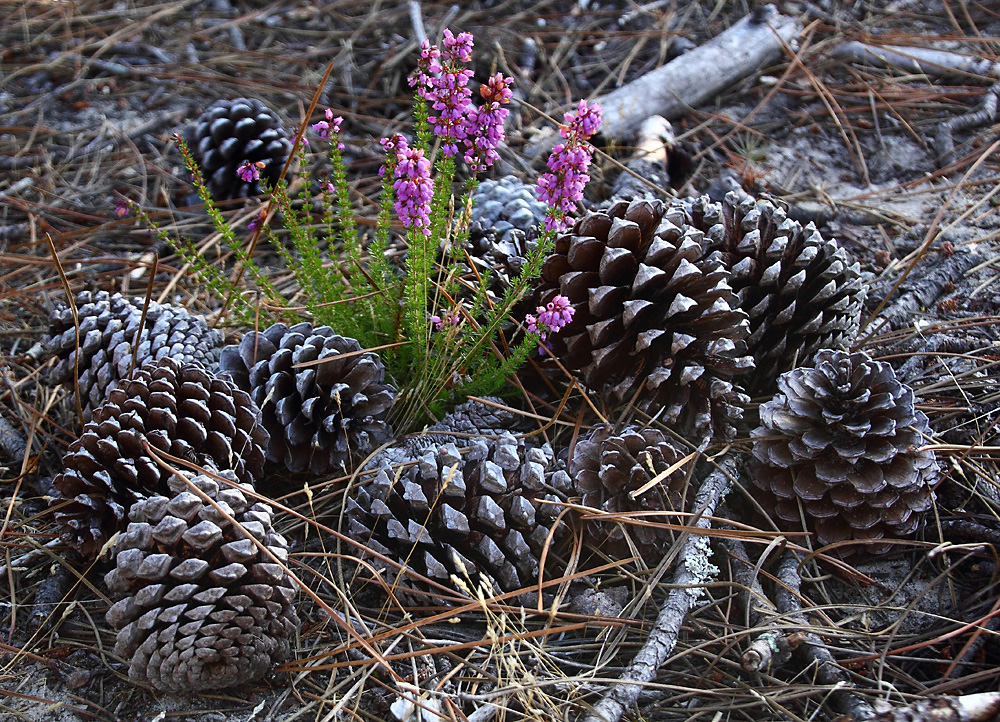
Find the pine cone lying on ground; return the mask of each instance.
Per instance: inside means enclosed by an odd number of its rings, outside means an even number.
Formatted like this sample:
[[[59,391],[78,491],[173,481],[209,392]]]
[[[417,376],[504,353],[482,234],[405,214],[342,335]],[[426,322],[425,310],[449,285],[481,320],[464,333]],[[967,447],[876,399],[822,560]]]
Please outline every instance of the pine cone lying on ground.
[[[180,361],[195,361],[211,367],[217,363],[223,340],[221,332],[209,328],[203,318],[191,315],[184,308],[150,301],[143,322],[142,313],[144,299],[140,297],[128,299],[117,293],[82,291],[75,298],[79,328],[78,335],[71,307],[59,304],[50,314],[50,335],[44,342],[46,353],[59,359],[49,376],[54,383],[72,382],[76,374],[78,339],[79,343],[79,387],[85,420],[89,419],[92,410],[101,404],[120,380],[128,377],[130,370],[141,368],[145,362],[170,357]],[[137,352],[134,345],[139,337]]]
[[[687,465],[682,465],[662,478],[658,478],[687,455],[682,445],[656,429],[629,427],[617,434],[608,426],[598,426],[576,443],[567,470],[577,493],[581,495],[583,505],[612,514],[635,512],[660,512],[683,511],[683,494],[688,472]],[[627,532],[637,552],[653,564],[673,539],[672,531],[643,524],[680,523],[675,515],[659,514],[655,516],[638,518],[635,524],[593,521],[589,529],[598,530],[596,535],[588,534],[588,542],[598,550],[618,558],[631,557],[634,552],[626,537]],[[648,486],[647,490],[633,497],[634,493]]]
[[[336,335],[328,326],[314,328],[307,322],[288,327],[277,323],[261,333],[249,332],[238,345],[224,348],[220,361],[220,370],[251,395],[260,408],[262,423],[271,435],[266,455],[269,462],[283,465],[294,474],[309,471],[316,476],[331,472],[348,473],[353,461],[392,438],[392,429],[385,420],[395,397],[395,390],[384,382],[385,368],[376,352],[363,352],[357,340]]]
[[[64,470],[52,480],[60,495],[51,501],[65,541],[89,559],[95,558],[109,536],[118,530],[131,505],[152,493],[164,493],[170,473],[157,464],[143,444],[210,469],[232,469],[242,483],[253,483],[262,474],[268,435],[258,422],[258,409],[248,395],[229,382],[205,370],[201,365],[167,358],[148,364],[110,393],[107,401],[98,408],[63,458]]]
[[[739,305],[750,317],[750,335],[747,341],[748,350],[754,357],[757,369],[751,380],[751,390],[772,393],[777,376],[797,364],[807,364],[818,349],[850,346],[859,328],[860,316],[866,293],[857,262],[851,263],[846,252],[834,241],[824,240],[812,223],[804,228],[768,201],[758,200],[730,191],[721,207],[703,198],[695,203],[692,212],[695,225],[705,230],[708,249],[719,251],[732,275],[730,283],[739,298]]]
[[[914,408],[913,390],[899,382],[889,363],[873,361],[867,354],[825,350],[817,354],[814,368],[799,367],[778,377],[779,394],[759,408],[762,425],[753,431],[753,481],[759,492],[754,492],[766,512],[773,510],[783,530],[801,530],[803,519],[807,530],[815,532],[816,547],[843,541],[910,537],[916,532],[922,513],[931,508],[934,497],[932,487],[940,473],[932,450],[920,450],[929,431],[926,415]],[[890,545],[872,545],[867,551],[887,549]]]
[[[129,677],[165,691],[185,693],[219,689],[258,680],[289,655],[299,623],[293,604],[296,586],[282,565],[288,563],[287,541],[272,528],[273,509],[252,499],[249,484],[240,484],[234,473],[219,472],[230,484],[220,482],[205,475],[189,477],[193,492],[183,478],[174,475],[166,485],[169,495],[155,495],[135,502],[129,513],[130,523],[113,548],[116,567],[105,575],[105,582],[116,601],[107,613],[108,622],[118,631],[115,653],[129,663]]]
[[[543,222],[549,207],[537,199],[536,187],[523,183],[517,176],[509,175],[501,178],[484,180],[477,187],[472,196],[473,207],[470,222],[470,242],[489,233],[494,237],[495,242],[504,243],[512,242],[514,233],[519,232],[526,234],[535,229]]]
[[[744,354],[748,325],[746,313],[734,308],[736,300],[718,254],[704,255],[702,247],[703,233],[692,225],[685,209],[648,201],[618,202],[606,211],[586,214],[569,233],[558,237],[554,251],[546,258],[540,284],[527,305],[543,305],[559,294],[567,296],[575,311],[571,323],[549,339],[552,352],[570,370],[580,371],[581,381],[614,405],[633,402],[640,409],[659,414],[663,423],[696,444],[707,444],[714,434],[729,439],[748,399],[735,385],[753,366],[752,359]]]
[[[249,98],[215,101],[193,124],[185,129],[184,137],[194,159],[201,171],[212,198],[217,201],[254,196],[262,193],[259,181],[246,182],[237,176],[237,169],[245,162],[266,164],[259,174],[273,189],[291,152],[292,143],[277,114],[258,99]]]
[[[565,472],[557,472],[550,447],[529,447],[508,433],[496,438],[476,437],[458,442],[471,448],[462,454],[452,441],[414,454],[407,463],[393,464],[383,459],[349,499],[345,511],[349,536],[374,550],[397,560],[422,575],[449,587],[451,574],[478,585],[480,576],[490,580],[496,591],[512,591],[538,582],[540,558],[546,548],[558,505],[541,503],[558,499],[546,489],[555,483],[564,488],[569,484]],[[404,588],[417,584],[405,574],[399,581]],[[554,565],[555,551],[550,549],[547,559]],[[389,570],[390,585],[396,580],[396,572]],[[545,570],[548,579],[554,574],[554,568]]]

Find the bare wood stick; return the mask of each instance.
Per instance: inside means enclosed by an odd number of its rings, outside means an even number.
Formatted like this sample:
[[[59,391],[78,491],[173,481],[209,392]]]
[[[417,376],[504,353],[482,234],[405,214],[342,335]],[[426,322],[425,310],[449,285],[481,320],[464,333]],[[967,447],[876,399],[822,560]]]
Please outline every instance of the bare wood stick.
[[[930,719],[936,722],[998,722],[1000,718],[1000,692],[986,692],[961,696],[949,696],[917,701],[913,704],[883,712],[873,718],[870,722],[925,722]]]
[[[855,692],[855,686],[847,673],[837,662],[821,638],[812,632],[804,631],[804,639],[795,648],[795,653],[806,666],[815,666],[815,678],[818,683],[833,687],[826,699],[833,708],[857,721],[870,719],[875,713],[870,704]],[[789,552],[780,560],[777,577],[781,584],[774,597],[779,611],[795,624],[800,624],[805,629],[809,627],[809,622],[802,610],[800,591],[801,587],[801,577],[798,571],[799,560],[796,554]]]
[[[998,108],[998,99],[1000,99],[1000,80],[991,86],[987,91],[977,110],[948,119],[939,125],[934,141],[934,146],[937,156],[938,167],[945,167],[951,165],[956,159],[953,132],[991,124],[996,119]]]
[[[710,570],[714,569],[709,560],[711,549],[707,536],[697,533],[687,536],[678,558],[679,566],[674,577],[672,588],[645,643],[617,682],[580,722],[618,722],[627,708],[634,705],[645,684],[652,680],[658,670],[671,654],[676,644],[683,621],[692,605],[701,595]],[[732,457],[726,455],[702,483],[695,500],[697,519],[693,526],[698,529],[708,529],[711,525],[710,519],[722,497],[736,475],[736,464]]]
[[[656,114],[668,119],[676,118],[716,96],[721,91],[755,72],[761,67],[780,58],[786,45],[790,45],[801,32],[802,26],[797,20],[780,14],[773,5],[769,4],[755,11],[715,38],[599,99],[604,112],[602,132],[612,137],[621,137],[637,130],[645,119]]]
[[[939,297],[945,293],[950,284],[955,284],[972,268],[982,261],[983,257],[977,252],[962,249],[940,260],[932,259],[927,263],[922,264],[920,277],[899,287],[899,296],[874,319],[869,336],[879,333],[889,328],[896,329],[912,326],[914,318],[925,309],[932,307]]]
[[[882,67],[890,66],[906,71],[935,76],[973,75],[987,77],[1000,77],[1000,63],[990,61],[984,58],[928,48],[891,45],[877,46],[855,41],[839,44],[833,51],[834,56],[860,63],[866,63]]]

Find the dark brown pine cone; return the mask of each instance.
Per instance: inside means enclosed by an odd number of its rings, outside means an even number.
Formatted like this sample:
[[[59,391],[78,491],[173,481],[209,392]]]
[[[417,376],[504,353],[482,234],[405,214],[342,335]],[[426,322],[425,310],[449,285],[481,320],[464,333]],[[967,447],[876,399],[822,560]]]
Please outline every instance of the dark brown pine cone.
[[[889,363],[873,361],[867,354],[825,350],[817,354],[814,368],[799,367],[778,377],[779,394],[759,408],[762,425],[752,432],[754,441],[752,466],[755,494],[766,511],[774,510],[779,524],[788,531],[801,530],[803,518],[807,529],[814,532],[817,546],[844,541],[910,537],[916,532],[922,513],[930,509],[934,498],[932,487],[940,475],[933,451],[919,449],[930,432],[925,414],[915,409],[912,390],[898,381]],[[889,545],[873,545],[869,550],[882,550]]]
[[[747,398],[735,385],[753,366],[752,359],[744,354],[748,325],[746,313],[734,308],[736,300],[718,254],[704,255],[702,247],[703,233],[693,226],[684,208],[667,206],[658,201],[618,202],[606,211],[585,215],[570,233],[558,237],[554,251],[545,260],[541,281],[528,305],[543,305],[559,294],[567,296],[575,311],[572,322],[557,333],[548,335],[553,354],[572,371],[579,371],[585,384],[614,405],[627,404],[634,398],[637,407],[659,415],[662,422],[696,444],[706,444],[715,435],[730,439]]]
[[[201,171],[212,198],[217,201],[258,195],[263,191],[258,181],[246,182],[237,176],[237,169],[245,162],[266,164],[259,174],[272,189],[279,178],[292,147],[291,137],[283,127],[277,114],[260,101],[252,98],[237,98],[230,100],[220,100],[212,104],[184,133],[185,141]]]
[[[105,401],[108,393],[134,368],[140,368],[146,361],[169,357],[182,361],[195,361],[212,368],[217,362],[223,341],[221,332],[209,328],[203,318],[192,315],[180,307],[150,301],[141,331],[143,297],[127,299],[120,294],[83,291],[75,299],[79,329],[79,387],[85,420],[89,419],[91,411]],[[76,373],[77,353],[77,332],[72,311],[67,305],[59,305],[50,314],[50,335],[45,341],[46,352],[59,360],[49,376],[54,383],[72,382]],[[137,332],[139,336],[138,351],[133,351]]]
[[[557,471],[550,447],[528,447],[508,433],[495,438],[476,437],[458,442],[470,448],[463,453],[451,442],[419,452],[402,463],[393,464],[383,459],[346,502],[347,533],[375,551],[395,559],[424,576],[450,587],[451,574],[477,584],[487,578],[496,590],[512,591],[538,582],[540,559],[560,506],[541,502],[558,500],[551,492],[553,483],[564,490],[569,484],[565,472]],[[555,549],[550,549],[546,559],[553,565],[545,571],[549,579],[557,570]],[[404,588],[416,582],[405,576],[399,581]],[[390,569],[390,584],[397,578]]]
[[[860,268],[835,241],[825,241],[812,224],[803,227],[769,202],[730,191],[721,207],[704,198],[694,203],[693,214],[695,225],[706,231],[706,242],[710,250],[719,250],[732,275],[730,282],[739,299],[739,307],[750,316],[750,333],[746,346],[756,361],[757,373],[752,377],[750,387],[754,391],[772,393],[777,376],[797,364],[808,363],[818,349],[849,347],[858,331],[866,290],[860,275]]]
[[[65,541],[89,559],[95,558],[109,536],[118,530],[133,503],[151,494],[165,492],[170,473],[159,466],[142,445],[144,441],[154,448],[207,468],[232,469],[242,483],[254,483],[262,474],[268,434],[258,421],[258,409],[246,393],[197,364],[167,359],[151,362],[109,394],[108,400],[94,411],[93,417],[63,457],[64,470],[52,481],[59,494],[52,502]]]
[[[222,483],[206,475],[190,476],[190,483],[220,507],[224,515],[176,475],[166,484],[169,496],[157,495],[139,500],[130,508],[128,527],[113,546],[116,567],[105,575],[105,582],[116,601],[107,613],[107,621],[118,631],[115,654],[128,662],[130,678],[165,691],[185,693],[219,689],[256,681],[289,656],[299,623],[293,604],[297,587],[282,565],[288,563],[287,541],[272,528],[273,509],[251,497],[252,486],[240,483],[234,473],[227,471],[218,474],[232,483]]]
[[[636,512],[661,512],[684,511],[684,492],[689,469],[684,463],[667,476],[657,478],[688,455],[682,445],[656,429],[629,427],[617,435],[609,426],[598,426],[576,443],[568,465],[568,472],[576,492],[581,495],[583,505],[612,514]],[[598,538],[589,540],[593,546],[610,555],[620,558],[631,557],[635,551],[652,562],[674,540],[671,531],[642,523],[660,524],[680,522],[676,515],[660,514],[655,516],[638,518],[637,523],[594,522],[590,528],[598,530]],[[656,478],[656,483],[633,498],[634,493],[649,485]],[[634,548],[626,538],[626,532],[634,545]]]
[[[309,472],[318,476],[330,472],[348,473],[353,467],[352,460],[362,457],[391,438],[393,432],[385,419],[395,397],[395,390],[384,382],[385,368],[375,352],[360,353],[362,349],[356,340],[337,335],[327,326],[314,328],[307,322],[290,327],[277,323],[262,333],[249,332],[238,345],[224,348],[220,361],[220,371],[229,375],[239,387],[249,392],[261,409],[262,423],[270,434],[267,461],[285,466],[292,473]],[[296,368],[297,364],[309,364],[318,360],[323,362]]]

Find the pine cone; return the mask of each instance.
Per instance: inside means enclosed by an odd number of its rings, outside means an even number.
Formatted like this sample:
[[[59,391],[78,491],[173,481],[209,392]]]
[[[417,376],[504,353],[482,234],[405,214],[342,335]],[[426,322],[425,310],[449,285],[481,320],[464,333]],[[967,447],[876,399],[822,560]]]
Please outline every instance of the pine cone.
[[[159,466],[143,446],[143,441],[159,450],[207,468],[232,469],[242,483],[252,483],[262,474],[268,435],[258,422],[258,409],[246,393],[200,366],[167,358],[148,364],[110,393],[107,401],[98,408],[63,458],[64,470],[52,482],[61,495],[53,500],[56,521],[62,526],[64,539],[89,559],[95,558],[109,536],[117,530],[131,505],[152,493],[164,493],[170,474]]]
[[[782,374],[778,380],[779,394],[759,408],[762,425],[751,433],[754,441],[752,467],[754,484],[765,494],[761,502],[765,510],[774,509],[780,523],[788,530],[800,530],[802,517],[820,546],[847,540],[864,540],[913,536],[923,513],[931,507],[934,497],[931,487],[940,474],[933,452],[919,450],[930,430],[924,413],[915,409],[912,389],[900,383],[889,363],[873,361],[867,354],[825,350],[818,352],[814,368],[801,367]],[[889,545],[875,545],[873,549],[882,550]]]
[[[258,195],[263,191],[258,181],[248,183],[237,176],[237,169],[246,161],[267,163],[259,173],[272,189],[276,183],[291,151],[292,143],[277,114],[259,100],[250,98],[237,98],[232,100],[220,100],[212,104],[185,132],[185,140],[204,177],[206,185],[213,199],[217,201]]]
[[[490,580],[495,589],[513,591],[538,581],[539,564],[558,506],[541,502],[557,498],[546,490],[553,484],[568,487],[568,476],[556,470],[550,447],[528,447],[508,433],[496,438],[476,437],[462,441],[470,448],[464,453],[452,442],[414,454],[405,464],[395,465],[383,460],[377,464],[374,476],[357,488],[345,507],[348,534],[377,552],[396,559],[422,575],[448,586],[451,574],[479,583],[478,575]],[[550,550],[547,559],[554,561],[554,552]],[[412,583],[404,578],[404,587]]]
[[[613,404],[627,404],[634,398],[637,407],[658,414],[662,406],[662,421],[684,437],[703,445],[715,434],[728,439],[736,433],[733,424],[742,417],[742,407],[748,400],[733,383],[753,368],[752,359],[743,355],[748,326],[746,314],[734,308],[735,298],[718,254],[704,255],[701,244],[703,233],[693,226],[684,208],[647,201],[617,202],[606,211],[586,214],[570,233],[557,238],[555,249],[545,260],[541,282],[528,305],[543,305],[559,293],[568,297],[575,311],[572,321],[558,333],[549,336],[552,353],[571,370],[580,370],[584,383]]]
[[[169,357],[181,361],[199,362],[211,368],[217,363],[223,339],[221,332],[209,328],[203,318],[191,315],[184,308],[150,302],[140,331],[144,298],[125,299],[121,294],[83,291],[75,299],[79,329],[79,389],[85,420],[89,419],[92,410],[101,404],[121,380],[127,378],[131,369],[139,369],[146,361]],[[77,355],[77,332],[72,311],[68,306],[60,305],[50,313],[51,334],[45,341],[46,352],[59,360],[49,375],[53,383],[72,381],[76,373]],[[133,350],[137,332],[139,337],[138,350]]]
[[[511,175],[494,180],[483,180],[472,194],[472,208],[470,232],[470,240],[474,241],[487,233],[493,234],[497,243],[508,243],[514,241],[513,234],[519,231],[526,234],[535,229],[543,222],[548,211],[547,205],[539,201],[534,187],[524,183],[515,176]]]
[[[220,372],[228,374],[239,387],[250,393],[261,409],[263,424],[270,434],[267,461],[283,465],[293,473],[309,472],[320,475],[333,471],[346,473],[352,469],[352,458],[360,457],[392,438],[392,429],[385,420],[395,396],[395,390],[384,382],[385,368],[375,352],[360,353],[361,347],[356,340],[337,335],[327,326],[315,328],[307,322],[290,327],[277,323],[262,333],[249,332],[238,345],[224,348],[220,361]],[[307,364],[319,360],[323,363],[296,368],[297,364]]]
[[[688,469],[683,465],[634,498],[632,494],[643,488],[687,455],[680,444],[656,429],[629,427],[617,435],[609,426],[598,426],[575,445],[568,466],[568,472],[577,493],[581,495],[583,505],[612,514],[654,511],[664,512],[683,511],[683,496]],[[662,524],[676,522],[676,518],[661,516],[641,519],[639,524],[627,524],[629,535],[641,555],[651,559],[661,553],[674,540],[669,530],[643,525],[643,521]],[[597,522],[595,526],[602,534],[592,545],[611,555],[623,558],[634,554],[621,524]]]
[[[288,656],[299,622],[294,608],[295,584],[282,566],[288,560],[287,541],[272,528],[273,511],[268,505],[253,501],[251,485],[240,483],[233,472],[220,472],[231,484],[221,483],[205,475],[194,476],[189,483],[218,505],[218,510],[175,475],[168,483],[169,496],[155,495],[136,502],[129,511],[130,523],[113,548],[116,567],[105,575],[105,583],[117,600],[107,612],[107,621],[118,632],[115,653],[129,663],[129,678],[150,683],[155,689],[184,693],[225,688],[259,679]]]
[[[749,352],[753,354],[758,372],[752,379],[752,390],[772,392],[777,375],[799,363],[807,363],[820,348],[850,347],[859,328],[860,316],[866,293],[857,262],[851,264],[847,254],[835,241],[825,241],[812,223],[803,227],[769,202],[730,192],[721,206],[709,203],[705,197],[695,203],[693,213],[695,225],[705,231],[708,249],[720,251],[732,275],[730,282],[739,299],[739,305],[750,317]]]

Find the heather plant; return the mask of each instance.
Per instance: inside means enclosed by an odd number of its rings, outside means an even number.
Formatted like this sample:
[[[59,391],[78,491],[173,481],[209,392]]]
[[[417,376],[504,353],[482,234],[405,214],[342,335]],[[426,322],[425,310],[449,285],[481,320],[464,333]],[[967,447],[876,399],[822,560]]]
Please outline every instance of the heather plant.
[[[480,87],[481,103],[474,104],[470,87],[473,35],[445,30],[441,47],[424,41],[410,84],[415,89],[414,138],[398,134],[380,140],[386,159],[380,171],[383,187],[376,230],[365,249],[356,226],[343,157],[342,120],[330,109],[310,128],[325,146],[332,171],[320,182],[302,173],[300,196],[305,203],[294,205],[283,180],[270,189],[262,179],[260,163],[246,162],[236,170],[242,181],[256,181],[268,190],[288,240],[281,238],[262,216],[253,220],[252,231],[273,243],[295,275],[314,323],[331,326],[339,335],[354,337],[367,349],[379,350],[394,384],[400,389],[393,418],[396,428],[405,431],[430,415],[439,415],[450,401],[469,395],[496,393],[547,338],[568,323],[574,310],[562,296],[523,319],[512,318],[512,310],[537,276],[557,230],[564,228],[582,195],[592,151],[586,141],[600,125],[600,108],[583,102],[560,129],[564,142],[554,148],[548,172],[539,181],[539,195],[553,210],[530,247],[520,273],[512,279],[499,299],[488,295],[489,275],[467,261],[464,251],[477,176],[494,165],[503,136],[513,80],[497,72]],[[197,190],[220,234],[235,254],[241,272],[228,276],[203,260],[189,242],[171,245],[191,265],[211,291],[226,298],[236,319],[258,325],[281,317],[284,303],[216,209],[189,154],[181,142]],[[407,245],[402,265],[388,260],[394,230],[401,229]],[[466,164],[472,176],[456,199],[455,178],[458,162]],[[315,225],[308,213],[318,189],[323,210],[321,223]],[[238,280],[243,272],[258,293],[240,293]],[[299,167],[305,167],[304,143],[298,149]],[[325,239],[329,252],[324,253],[316,229]]]

